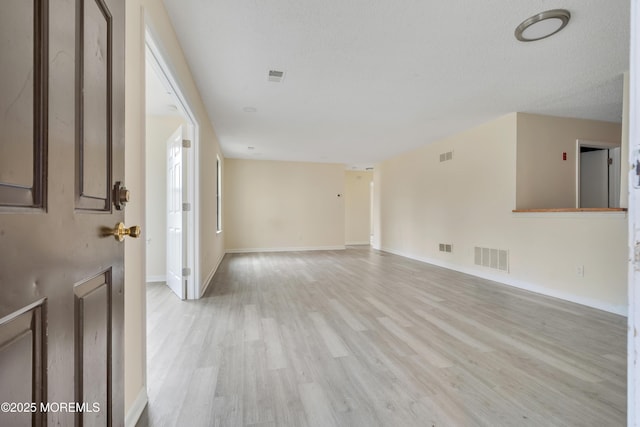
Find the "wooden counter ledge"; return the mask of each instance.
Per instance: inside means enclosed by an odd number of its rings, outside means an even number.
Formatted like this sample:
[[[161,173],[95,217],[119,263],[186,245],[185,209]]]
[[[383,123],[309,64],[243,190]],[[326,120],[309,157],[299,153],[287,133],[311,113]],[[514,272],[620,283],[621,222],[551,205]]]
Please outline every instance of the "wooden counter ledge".
[[[550,208],[548,209],[515,209],[511,212],[518,213],[532,213],[555,212],[611,212],[626,212],[628,208]]]

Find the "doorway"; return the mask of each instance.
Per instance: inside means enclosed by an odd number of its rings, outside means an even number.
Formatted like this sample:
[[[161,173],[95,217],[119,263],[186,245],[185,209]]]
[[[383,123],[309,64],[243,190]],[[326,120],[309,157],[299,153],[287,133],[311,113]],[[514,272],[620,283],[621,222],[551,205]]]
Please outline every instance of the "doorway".
[[[373,178],[372,172],[364,170],[347,170],[345,173],[345,191],[344,195],[345,219],[345,245],[370,245],[371,236],[371,188],[370,184]]]
[[[375,209],[374,202],[374,183],[372,178],[370,185],[370,196],[369,200],[370,204],[369,217],[369,243],[373,248],[374,240],[374,213]]]
[[[578,140],[576,146],[576,208],[620,208],[620,178],[621,168],[620,145],[612,143]]]
[[[146,138],[145,143],[146,245],[146,282],[164,282],[181,299],[196,299],[200,294],[197,284],[197,235],[196,206],[197,184],[196,175],[197,125],[191,112],[148,30],[146,34],[145,65]]]

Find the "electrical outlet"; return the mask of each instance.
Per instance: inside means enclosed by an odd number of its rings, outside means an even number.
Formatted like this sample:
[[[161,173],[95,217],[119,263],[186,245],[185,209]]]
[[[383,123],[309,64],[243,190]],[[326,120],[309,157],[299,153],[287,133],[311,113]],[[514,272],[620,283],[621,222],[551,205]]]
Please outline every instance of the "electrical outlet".
[[[577,266],[576,267],[576,274],[580,277],[584,277],[584,267],[583,265],[579,265]]]

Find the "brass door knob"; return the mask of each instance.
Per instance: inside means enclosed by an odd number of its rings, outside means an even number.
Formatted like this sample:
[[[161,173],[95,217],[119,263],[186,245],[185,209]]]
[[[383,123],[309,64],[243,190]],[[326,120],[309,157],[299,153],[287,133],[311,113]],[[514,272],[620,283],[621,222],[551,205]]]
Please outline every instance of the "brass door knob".
[[[116,240],[120,241],[120,242],[124,240],[125,236],[129,236],[133,238],[138,238],[141,234],[141,227],[136,225],[128,228],[127,229],[121,221],[120,223],[116,224],[115,228],[111,230],[112,235],[114,236]]]

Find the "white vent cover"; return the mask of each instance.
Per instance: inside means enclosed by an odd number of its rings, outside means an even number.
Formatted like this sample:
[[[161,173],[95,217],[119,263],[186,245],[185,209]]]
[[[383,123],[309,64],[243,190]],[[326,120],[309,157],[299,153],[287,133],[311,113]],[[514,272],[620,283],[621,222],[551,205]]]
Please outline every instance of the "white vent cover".
[[[447,161],[452,160],[453,156],[453,151],[447,151],[449,152],[441,153],[440,156],[440,162],[444,162]]]
[[[509,254],[507,250],[479,247],[475,247],[474,256],[474,263],[477,265],[499,270],[509,272]]]
[[[282,81],[284,77],[284,71],[273,70],[269,70],[268,75],[268,81],[272,82],[276,82],[278,83],[282,82]]]

